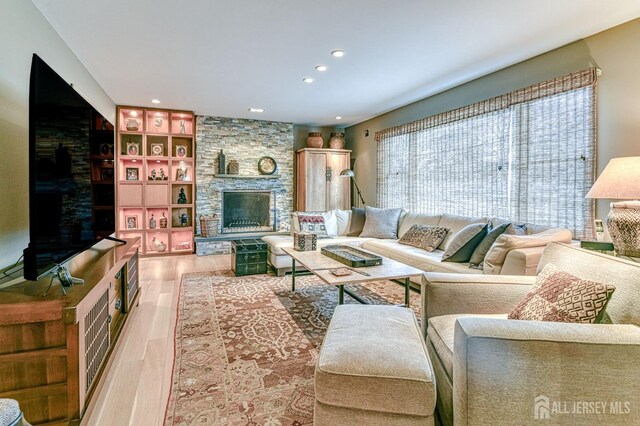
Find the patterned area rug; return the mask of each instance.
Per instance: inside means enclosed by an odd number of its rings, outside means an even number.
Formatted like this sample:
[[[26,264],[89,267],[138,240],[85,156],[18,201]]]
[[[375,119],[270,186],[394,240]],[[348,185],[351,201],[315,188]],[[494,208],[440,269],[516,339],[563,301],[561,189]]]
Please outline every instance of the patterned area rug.
[[[314,276],[299,277],[296,281],[296,292],[291,291],[291,278],[262,275],[246,277],[234,277],[229,273],[195,273],[182,276],[176,328],[175,357],[171,392],[165,417],[165,425],[304,425],[313,423],[314,390],[313,385],[314,370],[319,348],[338,299],[337,288],[324,284]],[[378,304],[403,303],[404,287],[393,282],[378,281],[348,287],[369,302]],[[411,291],[411,304],[415,311],[420,303],[419,294]],[[346,294],[344,303],[358,303]]]

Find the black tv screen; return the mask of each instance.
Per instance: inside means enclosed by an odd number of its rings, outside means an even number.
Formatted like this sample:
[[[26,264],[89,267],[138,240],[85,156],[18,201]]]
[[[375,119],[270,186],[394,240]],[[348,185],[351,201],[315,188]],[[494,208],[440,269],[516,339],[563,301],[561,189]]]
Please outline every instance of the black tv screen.
[[[113,164],[114,129],[109,122],[38,56],[33,54],[30,81],[29,139],[30,211],[30,243],[25,252],[24,275],[26,279],[34,279],[115,231]]]

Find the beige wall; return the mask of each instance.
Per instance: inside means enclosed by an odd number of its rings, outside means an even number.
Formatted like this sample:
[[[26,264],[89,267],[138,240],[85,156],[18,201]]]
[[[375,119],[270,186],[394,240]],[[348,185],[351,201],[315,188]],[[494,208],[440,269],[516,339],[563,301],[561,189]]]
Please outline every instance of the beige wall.
[[[373,134],[377,131],[463,106],[561,75],[595,65],[604,71],[599,80],[598,98],[598,173],[603,169],[611,158],[626,156],[640,156],[640,18],[630,22],[499,71],[348,128],[347,133],[348,148],[354,151],[357,181],[368,204],[376,205],[376,145]],[[599,201],[596,215],[603,218],[608,212],[608,201]],[[369,129],[369,137],[364,136],[365,129]]]
[[[0,62],[0,146],[2,150],[0,157],[0,268],[11,264],[17,260],[28,243],[28,126],[29,78],[32,54],[36,53],[69,83],[73,83],[75,89],[108,119],[115,123],[115,105],[50,25],[31,1],[19,0],[3,0],[0,18],[0,51],[2,55]]]

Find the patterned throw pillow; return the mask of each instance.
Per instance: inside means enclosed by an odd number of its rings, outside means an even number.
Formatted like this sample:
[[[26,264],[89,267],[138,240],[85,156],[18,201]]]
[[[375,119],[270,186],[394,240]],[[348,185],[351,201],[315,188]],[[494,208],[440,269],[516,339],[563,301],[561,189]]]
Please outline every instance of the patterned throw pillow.
[[[421,248],[429,252],[431,252],[435,250],[445,238],[449,230],[448,228],[437,226],[414,224],[402,237],[398,242],[403,244]]]
[[[595,323],[600,322],[605,312],[605,308],[615,289],[612,285],[581,279],[559,269],[555,265],[547,264],[537,277],[534,287],[508,316],[509,319],[532,320],[558,322],[583,323]]]
[[[300,228],[300,232],[304,232],[316,234],[317,238],[329,238],[326,227],[325,222],[325,217],[321,214],[306,214],[298,213],[298,220]]]

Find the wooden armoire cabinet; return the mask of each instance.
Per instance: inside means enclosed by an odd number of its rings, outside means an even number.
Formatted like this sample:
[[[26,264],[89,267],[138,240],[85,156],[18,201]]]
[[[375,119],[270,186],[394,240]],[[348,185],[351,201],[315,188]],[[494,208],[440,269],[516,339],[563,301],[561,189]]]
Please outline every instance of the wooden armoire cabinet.
[[[350,209],[351,196],[350,191],[351,185],[350,178],[340,176],[341,171],[350,168],[350,150],[336,149],[305,148],[297,151],[297,211],[325,211],[333,209]]]

